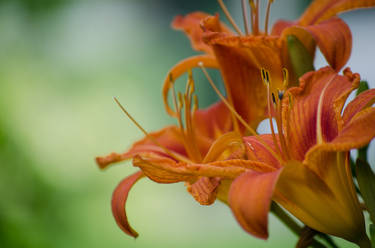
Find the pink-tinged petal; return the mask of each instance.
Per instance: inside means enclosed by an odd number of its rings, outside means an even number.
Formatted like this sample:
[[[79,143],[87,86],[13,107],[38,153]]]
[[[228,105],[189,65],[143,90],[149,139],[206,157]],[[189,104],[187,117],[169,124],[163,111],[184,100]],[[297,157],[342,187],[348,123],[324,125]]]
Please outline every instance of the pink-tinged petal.
[[[314,0],[310,5],[305,11],[299,20],[299,23],[303,25],[309,25],[323,21],[328,19],[342,12],[343,12],[360,8],[372,7],[375,6],[375,0]]]
[[[365,91],[360,94],[352,101],[348,104],[344,110],[343,117],[344,124],[350,121],[353,117],[356,114],[360,111],[368,107],[372,106],[375,102],[375,89],[371,89]]]
[[[253,160],[265,163],[271,165],[276,168],[281,168],[282,166],[279,161],[275,156],[275,154],[277,155],[280,148],[281,147],[277,148],[274,142],[272,135],[268,134],[264,135],[258,135],[259,139],[253,136],[244,137],[243,139],[247,149],[246,150],[248,160]],[[277,143],[279,141],[277,133],[275,139]]]
[[[172,23],[172,27],[177,30],[181,30],[185,32],[186,35],[190,38],[192,46],[195,50],[202,51],[212,55],[212,48],[203,42],[203,37],[206,30],[214,32],[218,32],[231,33],[230,29],[224,24],[219,21],[218,15],[214,16],[209,16],[211,15],[201,12],[194,12],[184,16],[176,16]]]
[[[194,127],[197,133],[198,134],[209,138],[213,140],[217,138],[223,134],[228,132],[232,130],[232,116],[228,108],[222,101],[216,103],[205,109],[202,109],[195,111],[193,118]]]
[[[129,192],[134,184],[141,178],[143,177],[143,173],[140,171],[128,177],[121,181],[114,191],[112,197],[112,212],[118,226],[127,234],[136,238],[138,234],[130,225],[128,221],[125,209],[126,203],[128,196]]]
[[[330,67],[326,67],[314,72],[306,73],[300,80],[300,87],[291,88],[286,94],[284,99],[283,118],[283,122],[287,132],[287,138],[292,158],[303,162],[305,153],[314,145],[321,142],[329,142],[337,136],[341,110],[347,97],[356,86],[359,80],[358,77],[349,78],[346,76],[338,76]]]
[[[230,188],[229,195],[229,204],[235,217],[243,229],[249,233],[259,238],[266,239],[268,238],[268,213],[270,209],[271,201],[276,183],[280,174],[281,170],[277,170],[269,173],[262,173],[251,171],[244,173],[234,180]]]
[[[217,192],[220,185],[220,180],[222,179],[215,177],[216,178],[201,177],[195,182],[191,184],[187,183],[188,185],[187,191],[194,197],[196,201],[202,205],[209,205],[213,204],[216,199]]]
[[[167,113],[172,116],[177,117],[177,113],[169,106],[168,97],[170,89],[172,88],[175,81],[178,78],[183,74],[195,67],[199,67],[198,63],[203,63],[206,68],[220,68],[214,56],[207,55],[199,55],[190,57],[183,60],[170,69],[164,81],[163,90],[162,89],[163,99]]]
[[[351,53],[352,45],[352,36],[349,28],[345,22],[338,18],[331,18],[318,24],[304,27],[303,28],[311,34],[329,64],[337,71],[338,71],[345,65],[349,58]]]

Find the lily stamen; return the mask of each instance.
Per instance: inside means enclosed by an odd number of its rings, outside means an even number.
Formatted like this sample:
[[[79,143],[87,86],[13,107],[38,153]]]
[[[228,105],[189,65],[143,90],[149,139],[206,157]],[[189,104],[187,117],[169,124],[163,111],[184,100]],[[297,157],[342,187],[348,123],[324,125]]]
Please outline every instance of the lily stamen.
[[[261,70],[261,74],[262,80],[265,85],[267,89],[267,99],[269,123],[271,131],[271,134],[278,153],[281,154],[282,154],[279,146],[277,141],[275,133],[272,119],[270,97],[270,84],[268,72],[263,67]],[[272,97],[274,98],[274,96],[272,93]],[[276,102],[274,101],[273,101],[274,103]]]
[[[243,18],[245,30],[246,35],[249,35],[251,32],[249,27],[248,12],[247,14],[246,0],[242,0],[241,2],[242,6]]]
[[[189,71],[189,77],[186,89],[186,91],[184,95],[185,109],[185,114],[186,134],[186,138],[187,144],[191,153],[191,157],[197,162],[202,161],[202,157],[200,152],[197,146],[196,145],[196,138],[195,134],[192,120],[192,116],[191,105],[192,95],[194,92],[194,82],[192,77],[192,73],[193,72]]]
[[[237,25],[232,17],[229,12],[222,0],[218,0],[218,2],[222,10],[226,16],[228,20],[236,31],[240,36],[243,36],[243,34],[239,27]]]
[[[271,4],[273,3],[273,0],[268,0],[267,9],[266,8],[265,24],[265,35],[268,35],[268,31],[269,17]]]
[[[285,155],[287,160],[289,160],[290,156],[288,148],[286,141],[286,139],[284,135],[282,123],[282,116],[281,118],[282,110],[282,102],[283,94],[282,92],[278,90],[279,99],[278,103],[276,107],[277,108],[276,115],[276,120],[278,131],[279,138],[282,150]]]
[[[256,3],[254,7],[254,17],[253,15],[254,20],[253,25],[254,23],[253,29],[253,33],[254,35],[258,35],[259,33],[259,7],[260,3],[259,0],[256,0]]]
[[[130,114],[123,106],[118,100],[115,96],[114,98],[115,102],[117,103],[120,108],[135,125],[142,131],[144,135],[150,139],[153,143],[159,147],[167,154],[173,158],[178,161],[185,162],[189,163],[190,161],[183,157],[176,154],[172,152],[168,149],[162,145],[142,127]]]

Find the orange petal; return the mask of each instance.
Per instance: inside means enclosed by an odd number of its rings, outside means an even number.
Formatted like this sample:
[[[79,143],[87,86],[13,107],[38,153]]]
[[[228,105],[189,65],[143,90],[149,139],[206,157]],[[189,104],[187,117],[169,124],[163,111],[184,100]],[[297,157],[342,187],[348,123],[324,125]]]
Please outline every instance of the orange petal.
[[[213,47],[216,58],[219,64],[224,81],[228,98],[238,113],[254,128],[258,125],[258,123],[266,117],[267,101],[267,95],[266,88],[263,83],[261,78],[260,71],[262,67],[270,71],[272,81],[271,85],[274,91],[278,88],[282,89],[282,73],[281,46],[278,41],[278,37],[262,36],[254,36],[242,37],[232,36],[221,38],[213,38],[207,41]]]
[[[176,79],[189,70],[195,67],[199,67],[198,63],[202,62],[206,68],[218,68],[218,65],[216,60],[215,57],[208,55],[200,55],[196,56],[190,57],[181,61],[172,68],[168,73],[166,78],[165,79],[162,92],[163,94],[163,98],[166,110],[167,110],[168,114],[172,116],[177,117],[177,113],[169,106],[168,99],[169,90],[173,87],[173,83],[174,83]]]
[[[210,16],[210,15],[203,12],[194,12],[184,16],[176,16],[172,23],[172,27],[175,29],[184,31],[191,41],[192,47],[196,50],[202,51],[212,55],[212,50],[210,46],[204,43],[202,38],[206,30],[216,32],[220,32],[231,33],[230,29],[226,27],[226,25],[220,22],[218,15],[214,16]]]
[[[304,27],[303,28],[310,33],[316,42],[327,61],[337,72],[345,65],[349,58],[351,53],[352,43],[352,36],[349,28],[345,22],[338,18],[331,18],[328,20],[322,22],[318,24]]]
[[[187,189],[188,191],[195,199],[198,202],[202,205],[211,205],[216,199],[218,188],[220,184],[220,178],[215,177],[215,178],[202,177],[192,184],[188,184],[188,188]]]
[[[136,238],[139,234],[129,225],[125,209],[128,194],[133,185],[141,178],[143,177],[143,173],[140,171],[128,177],[121,181],[114,191],[112,197],[112,212],[118,226],[127,234]]]
[[[349,161],[346,153],[327,152],[315,150],[314,156],[309,156],[303,164],[295,161],[291,161],[286,164],[277,183],[273,199],[280,204],[306,225],[321,232],[341,237],[351,241],[356,241],[364,232],[364,221],[357,197],[356,197],[350,171]]]
[[[314,0],[299,19],[299,23],[303,25],[309,25],[323,21],[328,19],[331,17],[343,12],[360,8],[372,7],[375,6],[375,0]]]
[[[295,21],[279,20],[273,25],[272,29],[271,34],[272,35],[280,36],[285,29],[293,26],[297,24],[297,22]]]
[[[156,144],[148,137],[144,137],[144,138],[137,142],[132,145],[131,149],[121,154],[116,153],[112,153],[106,156],[96,158],[97,163],[101,169],[105,168],[109,165],[113,163],[120,162],[131,158],[138,154],[146,153],[150,153],[150,152],[168,157],[170,157],[161,147]],[[178,156],[182,156],[187,157],[186,152],[180,136],[180,130],[175,126],[169,126],[155,132],[149,133],[149,136],[153,137],[159,144],[166,148],[174,154]]]
[[[193,183],[200,177],[219,177],[225,179],[233,179],[248,170],[263,171],[272,171],[276,169],[262,162],[238,159],[234,159],[222,161],[217,161],[204,164],[186,163],[180,162],[178,163],[168,158],[155,155],[156,154],[142,154],[142,156],[135,156],[133,160],[133,165],[140,168],[150,179],[159,183],[165,183],[188,182]]]
[[[268,213],[270,209],[271,200],[277,180],[280,174],[281,170],[267,173],[262,173],[251,171],[244,173],[234,180],[229,191],[229,204],[237,220],[244,230],[259,238],[266,239],[268,238]]]
[[[240,137],[238,133],[233,132],[229,132],[224,134],[214,141],[209,150],[204,158],[203,163],[206,163],[214,161],[223,160],[228,158],[228,154],[226,157],[220,158],[226,151],[230,151],[234,147],[238,149],[242,147],[241,135]]]
[[[365,108],[369,107],[373,104],[375,103],[375,89],[371,89],[365,91],[360,94],[352,101],[348,104],[344,111],[343,115],[343,119],[344,123],[346,123],[352,119],[354,115]]]
[[[253,137],[255,136],[244,137],[244,142],[247,148],[246,150],[247,152],[247,157],[249,160],[253,160],[265,163],[269,165],[271,165],[276,168],[281,168],[282,166],[278,160],[274,157],[274,153],[277,153],[277,149],[273,139],[271,135],[267,134],[265,135],[261,135],[257,136],[265,143],[260,142],[257,138]],[[273,153],[270,152],[269,148],[270,148],[275,152]],[[278,142],[278,137],[274,137],[276,138],[276,142]],[[265,147],[264,143],[268,145],[268,147]]]
[[[368,108],[356,114],[344,127],[339,133],[337,137],[327,144],[327,149],[338,151],[349,151],[350,149],[359,148],[368,144],[375,136],[375,108]]]
[[[326,67],[314,72],[306,73],[300,80],[300,87],[291,88],[289,91],[291,98],[285,97],[284,100],[285,105],[283,111],[283,118],[287,131],[287,138],[293,158],[297,160],[302,161],[306,152],[314,145],[318,142],[329,142],[337,136],[338,132],[341,111],[347,97],[356,85],[359,78],[354,78],[352,83],[347,77],[337,75],[330,67]],[[291,99],[292,103],[288,103]]]
[[[193,117],[194,126],[197,133],[205,137],[208,137],[213,140],[219,137],[219,136],[232,130],[232,121],[231,114],[227,106],[221,101],[216,103],[205,109],[196,110]]]

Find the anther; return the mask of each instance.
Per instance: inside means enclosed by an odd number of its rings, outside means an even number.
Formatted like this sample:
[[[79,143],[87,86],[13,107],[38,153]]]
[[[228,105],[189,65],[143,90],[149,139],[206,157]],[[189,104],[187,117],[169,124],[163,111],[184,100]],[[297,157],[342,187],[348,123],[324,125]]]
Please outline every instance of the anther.
[[[278,96],[279,100],[282,100],[284,95],[284,91],[280,90],[276,90],[278,91]]]
[[[199,104],[197,95],[194,95],[193,97],[194,103],[193,108],[193,112],[194,112],[199,108]]]
[[[272,93],[272,100],[275,105],[276,103],[276,99],[274,93]]]

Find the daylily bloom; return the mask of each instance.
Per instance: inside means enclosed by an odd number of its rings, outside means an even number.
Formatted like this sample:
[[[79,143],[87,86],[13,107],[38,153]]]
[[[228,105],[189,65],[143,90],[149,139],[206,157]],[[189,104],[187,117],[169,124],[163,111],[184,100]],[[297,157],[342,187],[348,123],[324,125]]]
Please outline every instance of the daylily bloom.
[[[263,68],[267,69],[276,83],[271,86],[273,90],[286,88],[282,83],[282,68],[287,68],[291,75],[290,86],[296,85],[297,81],[289,55],[286,39],[288,35],[294,35],[300,40],[307,50],[311,57],[314,57],[315,49],[318,46],[328,62],[338,72],[346,63],[351,53],[352,39],[349,27],[336,15],[342,12],[358,8],[370,7],[375,5],[375,0],[315,0],[311,4],[297,21],[290,22],[286,21],[280,21],[275,24],[270,35],[268,31],[268,22],[269,12],[272,0],[268,1],[264,32],[259,31],[259,1],[251,1],[251,33],[245,3],[243,7],[246,30],[245,34],[236,26],[221,0],[218,0],[237,33],[232,32],[229,28],[219,21],[218,15],[214,16],[201,12],[194,12],[185,16],[177,16],[172,23],[173,28],[184,31],[190,39],[194,49],[204,52],[204,54],[188,58],[175,65],[169,72],[164,84],[163,93],[167,111],[171,116],[175,115],[174,111],[168,106],[168,92],[171,87],[170,74],[175,79],[188,70],[198,66],[198,62],[203,62],[206,67],[217,68],[221,71],[224,81],[228,99],[238,113],[249,123],[252,128],[256,128],[259,122],[267,117],[267,92],[259,75],[259,70]]]
[[[268,234],[267,227],[268,212],[272,200],[276,201],[305,224],[318,231],[337,236],[366,247],[369,241],[365,233],[364,217],[354,187],[349,162],[349,150],[363,146],[369,143],[375,136],[375,107],[371,107],[375,100],[375,89],[365,91],[359,95],[343,109],[348,96],[359,84],[359,75],[351,73],[349,69],[344,70],[344,76],[339,76],[330,66],[314,72],[306,73],[300,80],[300,86],[291,88],[284,93],[274,94],[270,101],[275,107],[273,115],[276,120],[279,133],[245,137],[244,141],[247,147],[247,158],[251,161],[264,164],[267,171],[272,167],[272,172],[246,171],[234,180],[229,191],[228,202],[237,220],[246,231],[258,237],[267,238]],[[266,83],[272,83],[268,78],[264,77]]]
[[[201,205],[211,205],[222,192],[226,193],[229,188],[228,180],[232,180],[251,167],[256,170],[257,163],[248,164],[246,160],[241,160],[246,152],[239,131],[234,131],[232,115],[223,102],[219,102],[204,110],[197,110],[197,104],[192,104],[194,89],[194,83],[190,75],[185,94],[179,94],[174,100],[179,125],[166,127],[159,131],[151,133],[147,133],[136,123],[145,133],[146,137],[136,143],[126,152],[122,154],[113,153],[104,157],[97,157],[96,161],[101,168],[105,168],[110,164],[133,158],[133,165],[142,170],[126,178],[118,185],[113,194],[112,201],[112,211],[118,225],[126,233],[134,237],[138,237],[138,233],[128,224],[125,208],[127,196],[131,188],[141,177],[145,176],[158,183],[168,183],[185,182],[189,192]],[[182,114],[184,114],[185,123],[183,123]],[[123,109],[127,115],[129,114]]]

